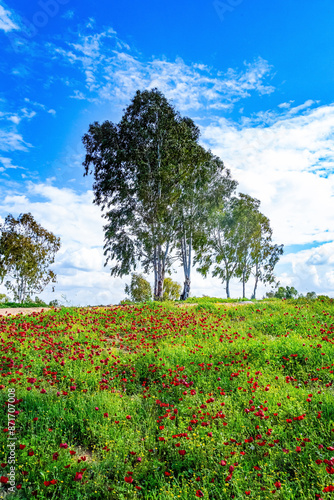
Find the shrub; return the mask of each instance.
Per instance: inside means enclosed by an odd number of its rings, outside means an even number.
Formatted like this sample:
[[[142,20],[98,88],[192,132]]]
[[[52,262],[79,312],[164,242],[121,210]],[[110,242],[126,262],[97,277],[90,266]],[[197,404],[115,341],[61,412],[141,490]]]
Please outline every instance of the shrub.
[[[175,282],[170,278],[166,278],[164,279],[163,290],[163,300],[178,300],[180,296],[182,287],[181,286],[181,285],[176,282]]]
[[[126,301],[131,300],[129,301],[136,302],[146,302],[152,298],[152,292],[150,283],[144,278],[142,274],[133,273],[131,279],[130,285],[125,284],[125,294],[129,295],[130,299],[126,298]]]

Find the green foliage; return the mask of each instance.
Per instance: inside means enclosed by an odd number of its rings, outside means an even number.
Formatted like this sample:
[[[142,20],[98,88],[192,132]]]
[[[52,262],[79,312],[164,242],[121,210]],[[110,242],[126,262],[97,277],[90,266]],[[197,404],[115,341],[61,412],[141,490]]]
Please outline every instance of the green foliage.
[[[25,302],[29,294],[36,292],[41,293],[47,284],[51,282],[56,283],[56,276],[54,272],[49,269],[50,264],[54,263],[55,255],[60,247],[60,238],[56,237],[53,233],[49,232],[36,222],[31,214],[22,214],[16,219],[11,215],[7,216],[4,224],[0,225],[0,279],[2,283],[6,277],[9,278],[5,283],[6,288],[14,293],[14,300],[21,303]]]
[[[178,300],[180,296],[182,287],[181,286],[181,285],[176,282],[175,282],[170,278],[168,277],[164,279],[163,292],[163,300]]]
[[[284,287],[280,286],[278,289],[274,294],[273,296],[279,299],[289,299],[296,298],[298,295],[298,291],[293,287],[288,287],[290,286]]]
[[[0,303],[7,302],[10,300],[6,295],[7,294],[1,294],[0,292]]]
[[[49,305],[37,297],[34,300],[28,297],[27,297],[24,302],[20,303],[18,302],[12,301],[9,299],[3,302],[0,302],[0,308],[24,308],[43,307],[50,307],[52,306],[51,302]]]
[[[150,283],[144,278],[142,274],[133,273],[131,279],[130,285],[126,284],[125,287],[125,292],[130,298],[129,300],[133,302],[146,302],[152,298],[152,291]],[[122,301],[122,303],[126,303],[126,301]]]

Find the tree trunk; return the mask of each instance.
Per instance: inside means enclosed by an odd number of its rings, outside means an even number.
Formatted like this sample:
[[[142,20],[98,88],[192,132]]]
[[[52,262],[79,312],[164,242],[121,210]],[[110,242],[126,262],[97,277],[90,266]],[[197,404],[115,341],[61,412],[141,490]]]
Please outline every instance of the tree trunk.
[[[230,294],[229,285],[230,280],[228,277],[226,280],[226,292],[227,298],[230,298]]]
[[[245,271],[244,269],[242,278],[243,288],[243,298],[245,298],[246,297],[245,292]]]
[[[157,260],[157,247],[155,247],[154,252],[154,300],[158,293],[158,277]]]
[[[255,299],[256,297],[256,293],[258,281],[258,265],[256,265],[255,282],[253,293],[251,299]]]
[[[157,291],[156,300],[162,301],[163,299],[163,286],[165,274],[164,270],[161,270],[158,277],[158,287]]]
[[[190,278],[188,277],[187,276],[184,282],[184,288],[182,293],[180,297],[180,300],[185,300],[189,297],[190,291]]]
[[[165,252],[163,254],[161,246],[162,245],[158,245],[157,250],[157,262],[156,269],[157,267],[156,278],[154,300],[163,301],[163,287],[166,269],[166,262],[169,249],[169,243],[167,243]]]
[[[191,255],[192,243],[192,239],[190,238],[188,245],[188,256],[187,253],[187,246],[184,238],[181,242],[181,246],[183,265],[185,278],[183,291],[180,297],[180,300],[185,300],[189,297],[190,293],[190,288],[191,280],[190,282],[191,262]]]

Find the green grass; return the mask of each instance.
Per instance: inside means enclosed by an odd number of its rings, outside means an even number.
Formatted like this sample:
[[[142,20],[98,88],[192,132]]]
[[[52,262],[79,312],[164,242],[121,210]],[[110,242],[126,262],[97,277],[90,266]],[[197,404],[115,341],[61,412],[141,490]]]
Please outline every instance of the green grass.
[[[1,402],[0,454],[1,475],[0,498],[31,499],[108,499],[112,500],[143,499],[244,499],[248,498],[292,500],[321,498],[330,500],[332,493],[324,489],[334,485],[334,382],[334,302],[330,299],[283,301],[271,300],[231,307],[215,298],[208,300],[195,299],[199,306],[180,308],[174,303],[152,303],[106,309],[67,308],[23,316],[0,318]],[[9,460],[7,443],[10,436],[7,405],[9,390],[15,389],[15,406],[16,468],[15,494],[8,494]]]
[[[0,302],[0,309],[3,308],[23,308],[42,307],[50,307],[50,306],[42,301],[39,302],[27,301],[23,303],[19,303],[10,301],[5,301],[7,302]]]

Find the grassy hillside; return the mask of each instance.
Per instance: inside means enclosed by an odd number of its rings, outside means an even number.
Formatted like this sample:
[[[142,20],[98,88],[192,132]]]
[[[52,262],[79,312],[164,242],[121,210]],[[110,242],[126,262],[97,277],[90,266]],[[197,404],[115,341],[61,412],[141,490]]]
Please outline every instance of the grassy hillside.
[[[113,309],[85,309],[69,308],[24,316],[0,318],[1,402],[1,475],[0,497],[23,499],[167,499],[299,499],[332,498],[334,487],[334,320],[334,302],[327,298],[311,301],[269,301],[235,306],[216,300],[182,308],[172,304],[154,304],[117,307]],[[10,458],[8,445],[10,437],[15,437],[15,493],[7,495],[10,485]],[[13,399],[7,398],[15,388],[15,406],[8,405]]]

